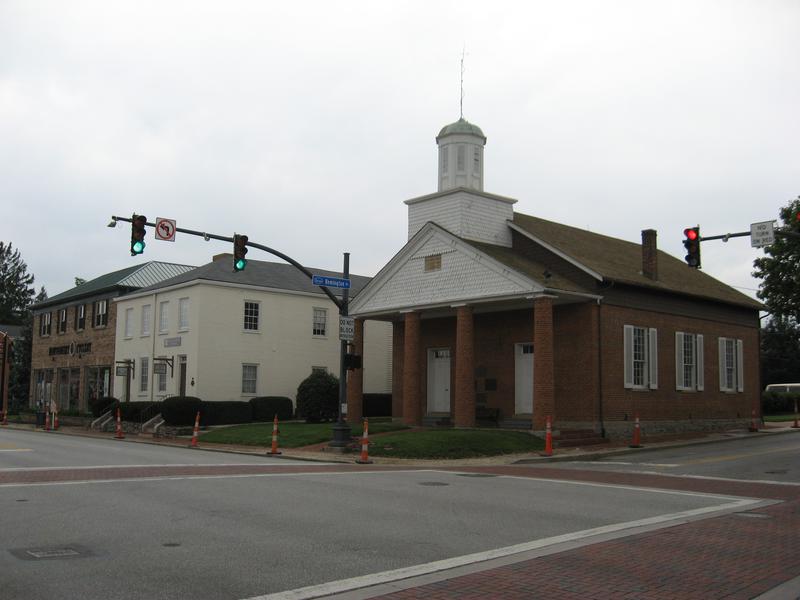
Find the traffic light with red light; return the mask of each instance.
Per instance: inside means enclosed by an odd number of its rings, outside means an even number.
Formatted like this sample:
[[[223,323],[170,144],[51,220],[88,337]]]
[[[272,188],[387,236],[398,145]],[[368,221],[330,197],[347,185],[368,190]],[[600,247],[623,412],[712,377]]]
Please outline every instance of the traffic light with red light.
[[[245,257],[248,251],[246,245],[248,241],[248,236],[235,234],[234,235],[233,269],[236,273],[244,270],[247,264],[247,261]]]
[[[685,259],[688,266],[697,269],[701,268],[700,251],[700,246],[701,240],[699,227],[695,227],[691,228],[686,228],[684,231],[685,238],[683,244],[687,252]]]
[[[135,256],[143,253],[146,245],[144,239],[146,232],[145,226],[147,222],[147,218],[142,215],[138,215],[134,214],[132,217],[131,242],[131,255]]]

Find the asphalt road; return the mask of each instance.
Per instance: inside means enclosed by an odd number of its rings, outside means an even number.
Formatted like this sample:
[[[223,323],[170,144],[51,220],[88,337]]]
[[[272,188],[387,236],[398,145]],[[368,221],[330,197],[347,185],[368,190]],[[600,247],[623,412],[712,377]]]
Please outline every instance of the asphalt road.
[[[589,540],[597,536],[620,535],[755,506],[755,501],[710,494],[431,470],[383,470],[352,466],[343,471],[323,465],[302,468],[280,459],[237,456],[140,444],[0,430],[0,476],[6,476],[0,487],[0,587],[4,600],[66,598],[104,599],[123,598],[243,599],[360,576],[379,583],[400,568],[423,573],[561,542]],[[108,476],[96,481],[85,477],[89,467],[150,464],[155,465],[216,464],[222,469],[241,460],[253,469],[270,461],[271,472],[203,475],[165,473],[166,467],[153,466],[136,479]],[[27,482],[28,465],[39,470],[50,465],[59,467],[48,481]]]
[[[764,481],[780,483],[800,483],[800,430],[792,430],[784,433],[772,434],[752,434],[748,437],[737,436],[728,441],[657,450],[647,449],[644,441],[645,451],[638,451],[611,458],[607,457],[594,461],[590,460],[553,463],[551,468],[586,469],[625,472],[653,473],[697,477],[712,477],[750,481]]]

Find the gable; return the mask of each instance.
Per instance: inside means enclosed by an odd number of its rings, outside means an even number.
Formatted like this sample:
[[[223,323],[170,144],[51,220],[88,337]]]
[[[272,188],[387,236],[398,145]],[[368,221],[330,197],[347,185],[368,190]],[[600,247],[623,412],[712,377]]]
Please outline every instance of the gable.
[[[490,256],[439,227],[429,223],[412,238],[408,243],[351,304],[351,314],[361,314],[444,305],[474,300],[483,300],[541,292],[544,288],[538,283],[509,268]],[[426,271],[426,260],[430,257],[440,257],[440,267]],[[436,258],[429,260],[429,268],[438,262]]]

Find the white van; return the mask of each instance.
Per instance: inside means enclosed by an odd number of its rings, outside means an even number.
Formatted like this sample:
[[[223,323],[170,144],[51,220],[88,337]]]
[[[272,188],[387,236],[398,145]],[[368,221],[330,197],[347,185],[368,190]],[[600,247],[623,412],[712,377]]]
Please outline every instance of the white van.
[[[765,392],[792,393],[800,393],[800,383],[781,383],[779,384],[770,384],[765,388]]]

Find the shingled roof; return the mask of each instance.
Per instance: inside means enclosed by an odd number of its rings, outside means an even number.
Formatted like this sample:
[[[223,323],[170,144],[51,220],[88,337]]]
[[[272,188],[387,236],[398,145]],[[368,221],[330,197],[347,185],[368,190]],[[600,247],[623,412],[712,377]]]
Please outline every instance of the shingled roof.
[[[658,279],[654,280],[647,277],[642,273],[642,249],[640,244],[623,240],[531,216],[514,212],[513,225],[525,232],[533,239],[553,248],[574,262],[592,271],[608,281],[725,302],[755,309],[764,309],[762,304],[716,279],[698,270],[690,268],[682,261],[662,251],[658,250]]]

